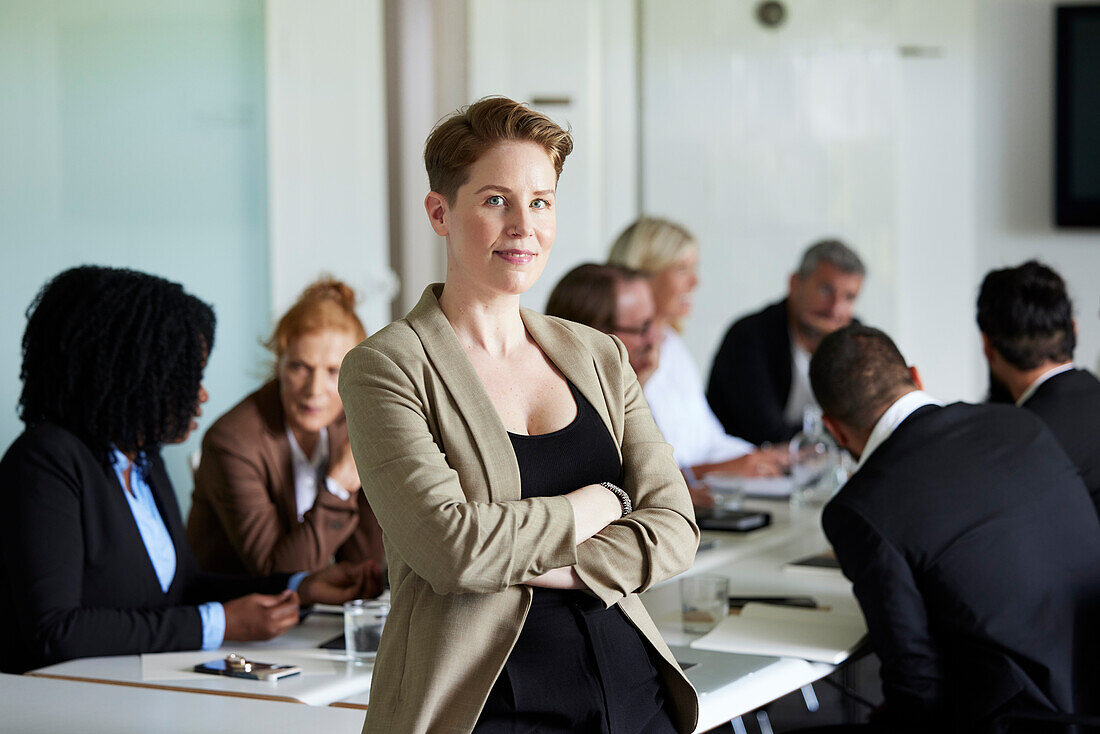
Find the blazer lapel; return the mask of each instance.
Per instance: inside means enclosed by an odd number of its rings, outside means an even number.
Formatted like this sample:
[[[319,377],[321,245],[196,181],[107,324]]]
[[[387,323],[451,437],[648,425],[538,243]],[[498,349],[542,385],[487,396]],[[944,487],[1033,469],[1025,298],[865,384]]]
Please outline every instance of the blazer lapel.
[[[261,437],[261,454],[271,479],[271,487],[275,488],[276,495],[272,498],[280,510],[280,520],[284,523],[289,523],[288,528],[293,527],[293,521],[297,519],[297,508],[291,452],[286,432],[285,420],[279,395],[277,381],[273,380],[263,386],[257,397],[257,403],[264,427]]]
[[[521,313],[526,329],[542,350],[569,381],[573,383],[596,410],[613,437],[621,458],[621,446],[622,430],[612,419],[608,409],[609,401],[592,353],[572,331],[558,322],[530,309],[522,308]]]
[[[426,288],[420,300],[407,317],[407,321],[417,334],[433,367],[450,393],[464,421],[468,425],[486,474],[490,501],[518,500],[520,483],[519,467],[507,433],[476,372],[461,346],[448,320],[438,305],[438,294],[442,289],[442,284],[432,284]]]

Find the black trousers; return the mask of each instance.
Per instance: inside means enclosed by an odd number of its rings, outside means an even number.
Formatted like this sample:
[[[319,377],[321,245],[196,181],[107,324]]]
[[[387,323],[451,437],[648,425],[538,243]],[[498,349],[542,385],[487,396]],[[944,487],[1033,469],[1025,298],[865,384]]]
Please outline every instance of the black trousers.
[[[535,589],[534,601],[518,641],[493,688],[474,731],[478,734],[515,734],[561,732],[591,732],[595,734],[672,734],[677,731],[667,709],[664,689],[650,655],[649,646],[617,607],[607,609],[585,593]]]

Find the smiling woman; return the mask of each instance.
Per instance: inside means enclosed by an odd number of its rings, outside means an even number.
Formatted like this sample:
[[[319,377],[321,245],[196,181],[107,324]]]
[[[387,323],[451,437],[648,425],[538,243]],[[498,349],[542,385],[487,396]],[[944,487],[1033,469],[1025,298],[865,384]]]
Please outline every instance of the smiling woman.
[[[380,530],[362,493],[349,446],[337,381],[342,358],[366,333],[354,311],[355,293],[342,281],[324,278],[309,286],[278,323],[266,345],[276,356],[275,377],[220,418],[205,435],[187,532],[202,567],[214,572],[259,574],[319,570],[335,559],[382,562]]]
[[[340,372],[340,385],[353,449],[365,491],[385,533],[391,586],[391,611],[377,656],[365,731],[687,732],[696,724],[698,700],[636,595],[691,565],[698,538],[688,493],[668,448],[657,432],[622,344],[588,327],[519,308],[519,297],[539,279],[555,240],[557,181],[572,144],[571,135],[544,115],[506,98],[487,98],[441,121],[426,143],[425,158],[432,190],[424,202],[433,231],[445,239],[448,263],[446,283],[430,285],[414,310],[351,350]]]

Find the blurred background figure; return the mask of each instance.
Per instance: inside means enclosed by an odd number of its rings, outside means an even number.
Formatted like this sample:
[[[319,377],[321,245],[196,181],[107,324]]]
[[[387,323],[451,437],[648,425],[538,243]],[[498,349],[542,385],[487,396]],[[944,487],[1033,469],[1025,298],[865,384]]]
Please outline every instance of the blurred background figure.
[[[864,279],[865,267],[858,255],[841,241],[829,239],[818,242],[807,249],[796,272],[789,277],[787,298],[735,322],[728,331],[714,359],[707,389],[707,401],[727,432],[757,443],[788,441],[804,426],[805,409],[817,407],[809,382],[808,373],[810,357],[823,337],[853,321],[853,309]]]
[[[1089,371],[1076,367],[1073,361],[1077,329],[1072,307],[1063,279],[1052,269],[1032,259],[1016,267],[990,271],[983,281],[977,302],[977,321],[982,334],[983,351],[989,366],[992,402],[1002,393],[1012,402],[1038,415],[1053,432],[1077,467],[1096,505],[1100,510],[1100,381]]]
[[[823,511],[822,526],[864,612],[869,639],[882,664],[880,673],[885,704],[872,714],[872,731],[1063,732],[1072,728],[1047,723],[1010,725],[1012,716],[1037,713],[1095,713],[1100,689],[1092,660],[1097,646],[1096,616],[1100,599],[1100,526],[1084,485],[1052,433],[1031,413],[1002,405],[944,404],[922,389],[920,378],[885,332],[854,324],[825,337],[811,361],[811,381],[831,434],[860,461],[857,470]]]
[[[656,319],[656,310],[648,276],[643,272],[622,266],[588,263],[576,267],[565,275],[553,289],[546,306],[547,315],[568,319],[617,336],[627,348],[630,363],[643,387],[658,367],[660,352],[660,326]]]
[[[201,572],[186,538],[176,499],[160,455],[161,446],[185,440],[208,397],[201,378],[214,343],[215,316],[211,307],[165,279],[130,270],[85,266],[62,272],[44,286],[31,305],[24,335],[20,415],[27,428],[0,461],[0,653],[0,671],[17,673],[71,658],[217,648],[226,640],[261,640],[280,634],[298,622],[298,603],[336,603],[380,591],[376,571],[365,564],[338,564],[316,574],[279,574],[255,578]]]
[[[786,449],[758,449],[749,442],[725,432],[707,405],[698,369],[678,332],[691,310],[693,293],[698,285],[698,246],[693,236],[681,225],[656,217],[643,217],[626,228],[613,244],[609,257],[609,263],[637,269],[650,274],[656,314],[654,321],[660,325],[660,357],[658,366],[643,388],[654,418],[666,440],[673,446],[677,462],[689,477],[702,477],[708,472],[721,471],[751,476],[776,476],[782,473],[787,462]],[[705,495],[697,490],[693,495],[697,503],[706,503]]]
[[[383,562],[381,531],[363,493],[350,449],[341,399],[337,390],[340,365],[344,355],[367,335],[355,312],[355,293],[346,283],[324,277],[306,288],[292,307],[280,319],[266,345],[275,356],[274,377],[216,421],[204,436],[187,534],[202,567],[211,571],[260,575],[275,572],[316,571],[336,560],[371,561],[380,569]]]

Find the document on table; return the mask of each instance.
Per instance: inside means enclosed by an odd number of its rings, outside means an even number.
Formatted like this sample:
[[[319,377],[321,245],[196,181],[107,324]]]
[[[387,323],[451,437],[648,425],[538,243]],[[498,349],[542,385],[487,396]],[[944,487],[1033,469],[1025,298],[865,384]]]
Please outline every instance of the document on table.
[[[806,609],[754,603],[745,604],[740,614],[729,615],[713,630],[689,645],[693,648],[735,653],[798,658],[835,665],[845,660],[858,645],[866,634],[866,627],[862,616],[852,612],[827,609]]]
[[[723,491],[740,492],[749,497],[772,498],[786,498],[790,496],[794,481],[788,476],[772,477],[746,477],[724,472],[713,472],[706,475],[704,482],[714,490],[719,493]]]
[[[840,563],[831,549],[826,552],[803,558],[784,564],[782,569],[784,573],[792,573],[796,574],[803,573],[838,577],[842,575]]]

